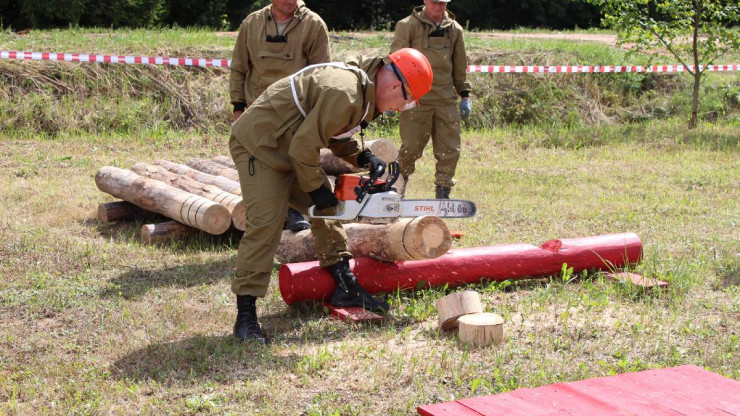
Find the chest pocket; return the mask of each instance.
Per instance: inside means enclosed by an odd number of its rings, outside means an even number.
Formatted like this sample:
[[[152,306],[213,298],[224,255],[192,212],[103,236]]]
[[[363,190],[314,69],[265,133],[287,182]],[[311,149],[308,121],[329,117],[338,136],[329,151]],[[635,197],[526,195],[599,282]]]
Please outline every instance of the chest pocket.
[[[263,41],[258,52],[258,61],[260,77],[259,78],[259,85],[264,89],[275,82],[284,77],[289,73],[293,72],[295,53],[293,45],[287,42],[269,42]]]
[[[427,49],[439,51],[444,51],[449,50],[450,46],[450,34],[449,29],[438,29],[430,32],[425,36],[424,41],[424,47]]]

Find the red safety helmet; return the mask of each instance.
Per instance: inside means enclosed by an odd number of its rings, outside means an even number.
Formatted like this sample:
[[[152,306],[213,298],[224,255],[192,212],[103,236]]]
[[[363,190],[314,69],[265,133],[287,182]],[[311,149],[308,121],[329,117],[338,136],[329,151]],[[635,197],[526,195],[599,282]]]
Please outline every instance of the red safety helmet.
[[[430,64],[426,57],[416,49],[410,48],[402,48],[388,55],[388,57],[393,63],[402,75],[416,102],[431,89],[433,78],[433,72]]]

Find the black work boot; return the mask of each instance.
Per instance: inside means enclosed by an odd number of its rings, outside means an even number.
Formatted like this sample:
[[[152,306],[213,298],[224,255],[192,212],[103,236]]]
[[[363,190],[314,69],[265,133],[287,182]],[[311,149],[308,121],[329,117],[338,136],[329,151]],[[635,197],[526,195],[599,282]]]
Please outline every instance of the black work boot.
[[[294,232],[297,232],[311,228],[310,227],[310,223],[305,219],[301,213],[292,208],[289,207],[286,222],[284,228]]]
[[[265,344],[266,340],[257,320],[256,307],[256,297],[249,295],[237,295],[237,316],[233,331],[234,337],[242,341],[248,341],[252,340],[260,343]]]
[[[451,188],[438,185],[435,186],[435,190],[436,198],[439,199],[449,199],[451,190]]]
[[[377,313],[384,313],[388,311],[389,307],[388,303],[375,300],[368,292],[359,285],[349,266],[349,262],[346,258],[327,268],[337,286],[331,299],[331,305],[339,307],[345,307],[354,306],[361,307],[369,311]]]

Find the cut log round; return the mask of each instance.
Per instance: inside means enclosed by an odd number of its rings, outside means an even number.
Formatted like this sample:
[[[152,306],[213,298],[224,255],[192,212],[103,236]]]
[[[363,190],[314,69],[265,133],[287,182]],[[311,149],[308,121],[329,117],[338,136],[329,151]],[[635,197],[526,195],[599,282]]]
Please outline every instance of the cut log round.
[[[142,177],[129,170],[107,166],[100,169],[95,177],[96,184],[100,190],[127,201],[149,211],[159,213],[184,224],[212,234],[221,234],[228,230],[231,223],[231,216],[229,212],[224,206],[197,195],[192,194],[170,186],[159,181]]]
[[[238,173],[236,169],[230,168],[218,163],[208,160],[196,158],[191,158],[188,164],[189,167],[212,175],[219,175],[235,181],[239,181]]]
[[[475,313],[462,316],[458,320],[459,337],[461,342],[480,347],[488,346],[492,343],[500,343],[503,339],[503,325],[504,321],[502,317],[493,313]]]
[[[232,215],[238,204],[242,202],[242,197],[227,192],[216,186],[201,183],[191,178],[171,172],[160,166],[143,163],[137,163],[130,170],[141,176],[160,181],[174,187],[208,199],[220,204],[227,208],[233,219],[236,217],[237,221],[231,221],[237,229],[244,231],[246,219],[239,221],[239,217]]]
[[[98,206],[97,215],[100,222],[110,222],[132,220],[154,215],[153,213],[145,210],[127,201],[113,201],[115,202],[100,203]]]
[[[450,294],[438,300],[436,306],[438,313],[440,329],[447,330],[457,329],[458,323],[458,319],[464,315],[483,312],[479,294],[474,291],[463,291]]]
[[[441,218],[433,216],[424,216],[413,218],[402,218],[393,223],[379,225],[351,223],[343,225],[348,237],[348,249],[356,257],[369,257],[388,262],[397,261],[427,259],[435,258],[443,255],[450,249],[452,240],[449,231]],[[318,256],[310,229],[296,233],[284,230],[276,255],[282,261],[292,263],[316,260]]]
[[[167,222],[152,224],[146,224],[142,226],[140,235],[142,243],[147,244],[153,244],[175,240],[182,240],[190,236],[194,232],[194,228],[187,226],[176,221],[169,221]]]
[[[367,171],[367,168],[358,168],[347,162],[341,158],[336,156],[328,149],[321,149],[319,163],[321,167],[327,175],[336,175],[348,173],[354,173]],[[365,142],[365,147],[371,151],[382,160],[388,163],[397,159],[399,150],[396,145],[391,141],[387,139],[379,139]]]
[[[197,181],[202,183],[216,186],[227,192],[237,195],[241,195],[241,188],[239,182],[217,175],[212,175],[192,168],[185,165],[180,164],[165,160],[155,160],[154,165],[162,166],[169,171],[181,175],[189,177]]]

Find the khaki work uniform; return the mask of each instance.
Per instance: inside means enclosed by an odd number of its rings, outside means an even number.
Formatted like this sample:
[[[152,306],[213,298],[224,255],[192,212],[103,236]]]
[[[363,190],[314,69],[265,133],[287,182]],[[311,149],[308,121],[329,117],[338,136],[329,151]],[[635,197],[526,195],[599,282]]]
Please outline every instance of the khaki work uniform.
[[[270,11],[271,6],[267,6],[247,16],[240,26],[232,57],[229,87],[231,104],[244,104],[247,108],[272,83],[301,69],[308,65],[330,61],[329,37],[326,25],[319,15],[309,10],[303,3],[299,1],[293,18],[281,33],[277,33],[277,27]]]
[[[424,6],[417,6],[411,15],[399,21],[396,25],[390,52],[394,52],[404,47],[411,47],[423,53],[430,62],[433,72],[433,82],[431,90],[419,100],[419,107],[400,113],[400,130],[402,145],[398,155],[402,175],[411,175],[415,170],[415,163],[423,154],[424,148],[431,137],[436,162],[436,185],[446,187],[454,187],[456,167],[460,157],[461,140],[460,133],[460,115],[456,105],[457,95],[467,97],[471,89],[467,76],[467,62],[463,37],[463,29],[454,19],[454,15],[448,11],[438,27],[424,15]]]
[[[232,126],[229,147],[239,173],[243,199],[246,205],[247,228],[240,242],[232,291],[239,295],[265,296],[288,204],[305,214],[312,202],[308,193],[322,186],[332,187],[319,164],[319,149],[328,148],[336,155],[357,167],[357,157],[363,149],[361,141],[351,136],[358,126],[366,124],[379,115],[375,113],[375,73],[385,62],[380,58],[360,62],[359,68],[340,63],[319,65],[307,68],[268,87]],[[311,228],[322,268],[352,256],[348,251],[345,233],[339,221],[313,220]]]

